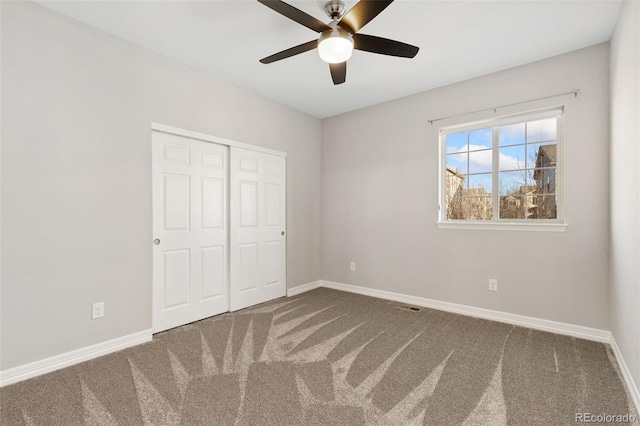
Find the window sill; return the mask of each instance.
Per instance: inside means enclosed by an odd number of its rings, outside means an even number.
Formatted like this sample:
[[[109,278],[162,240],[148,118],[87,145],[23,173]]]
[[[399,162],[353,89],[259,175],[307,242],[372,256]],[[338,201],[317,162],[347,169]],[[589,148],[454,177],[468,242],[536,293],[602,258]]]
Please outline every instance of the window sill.
[[[515,231],[527,231],[550,232],[565,232],[568,225],[564,223],[539,223],[503,222],[492,222],[486,223],[462,221],[458,222],[449,221],[445,222],[436,222],[437,227],[441,229],[461,229],[484,230]]]

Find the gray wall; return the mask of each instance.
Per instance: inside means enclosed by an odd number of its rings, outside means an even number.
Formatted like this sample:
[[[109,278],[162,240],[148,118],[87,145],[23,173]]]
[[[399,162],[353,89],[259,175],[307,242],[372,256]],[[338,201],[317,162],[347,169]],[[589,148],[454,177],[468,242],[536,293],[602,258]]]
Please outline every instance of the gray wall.
[[[2,151],[1,170],[2,285],[0,370],[9,368],[150,328],[151,324],[151,238],[150,125],[153,121],[288,152],[288,287],[324,279],[592,327],[612,329],[637,382],[640,378],[639,303],[640,226],[637,220],[640,210],[638,64],[640,11],[637,2],[626,2],[611,48],[611,206],[609,213],[609,45],[594,47],[320,121],[28,2],[1,2]],[[570,97],[528,104],[521,109],[566,104],[565,216],[569,226],[565,234],[437,229],[437,127],[426,120],[577,89],[583,89],[578,100]],[[89,320],[91,302],[106,301],[106,317],[98,322]],[[487,278],[498,278],[500,289],[496,294],[487,291]],[[349,272],[349,261],[357,262],[357,272]],[[545,277],[534,271],[544,264]]]
[[[288,285],[293,286],[320,279],[320,194],[321,121],[273,102],[245,90],[57,14],[31,2],[2,2],[2,215],[2,296],[1,317],[2,353],[0,366],[2,370],[147,329],[151,327],[151,243],[152,239],[150,127],[152,121],[288,152]],[[90,321],[90,304],[97,301],[106,301],[105,319]]]
[[[611,42],[611,254],[610,313],[610,325],[613,334],[636,384],[640,385],[640,184],[640,3],[626,0],[621,11],[616,30]]]
[[[604,44],[323,120],[322,173],[323,208],[322,213],[322,279],[602,329],[608,329],[607,309],[609,270],[609,146],[609,45]],[[437,229],[436,225],[438,188],[438,125],[428,125],[429,119],[528,100],[580,88],[583,92],[576,100],[571,96],[530,104],[522,109],[565,103],[565,218],[569,226],[565,233]],[[487,290],[489,277],[499,279],[499,291],[495,293]],[[356,261],[357,272],[349,272],[349,261]],[[458,119],[462,122],[481,117],[476,115]]]

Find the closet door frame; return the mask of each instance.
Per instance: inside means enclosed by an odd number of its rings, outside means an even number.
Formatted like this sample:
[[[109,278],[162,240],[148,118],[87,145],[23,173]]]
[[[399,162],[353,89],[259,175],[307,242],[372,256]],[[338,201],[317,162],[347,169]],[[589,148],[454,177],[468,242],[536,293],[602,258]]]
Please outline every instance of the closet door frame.
[[[187,137],[188,138],[201,140],[231,147],[241,148],[274,155],[286,158],[288,154],[285,152],[271,149],[223,138],[213,136],[193,131],[183,129],[158,123],[152,121],[151,130]]]
[[[232,147],[250,150],[255,152],[264,153],[281,157],[285,160],[285,174],[286,172],[286,161],[287,153],[280,151],[235,141],[175,127],[166,125],[160,123],[152,122],[150,136],[155,132],[160,132],[184,137],[201,141],[213,143],[229,147],[229,152]],[[227,216],[231,198],[230,190],[230,185],[231,179],[227,179]],[[230,277],[227,284],[227,291],[228,305],[231,310],[230,299],[231,287],[233,284]],[[284,251],[285,261],[285,269],[283,272],[283,278],[285,281],[285,294],[286,292],[286,236],[283,242],[285,247]],[[227,271],[230,272],[231,260],[231,251],[229,246],[226,262]],[[232,228],[228,226],[227,244],[229,244]],[[152,314],[156,308],[155,305],[155,295],[152,295]],[[153,241],[156,237],[152,235],[152,239],[149,243],[153,248]],[[152,284],[152,291],[155,291],[155,284]],[[286,200],[284,204],[286,218]],[[286,190],[286,179],[285,181],[285,192]],[[160,330],[153,330],[154,333]],[[286,229],[286,222],[285,225],[283,229]]]

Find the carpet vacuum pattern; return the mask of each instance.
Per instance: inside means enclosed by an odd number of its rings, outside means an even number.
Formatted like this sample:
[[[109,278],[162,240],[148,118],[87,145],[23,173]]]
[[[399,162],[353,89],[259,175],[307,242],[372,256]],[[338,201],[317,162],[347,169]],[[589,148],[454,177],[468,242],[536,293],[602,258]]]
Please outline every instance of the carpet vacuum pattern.
[[[294,297],[280,299],[238,312],[217,316],[155,335],[153,341],[0,389],[0,425],[13,425],[424,425],[575,425],[575,413],[621,415],[634,413],[610,349],[604,344],[423,308],[418,313],[404,308],[399,303],[327,289],[317,289]]]

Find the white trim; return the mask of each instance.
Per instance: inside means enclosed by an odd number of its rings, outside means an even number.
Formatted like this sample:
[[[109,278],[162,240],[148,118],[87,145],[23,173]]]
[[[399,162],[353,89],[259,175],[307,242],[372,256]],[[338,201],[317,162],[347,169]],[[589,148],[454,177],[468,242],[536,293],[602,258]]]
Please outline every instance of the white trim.
[[[335,282],[320,280],[292,288],[288,292],[287,296],[292,296],[321,287],[365,295],[444,311],[469,316],[491,320],[534,329],[610,344],[619,366],[620,371],[637,413],[640,413],[640,391],[632,376],[614,337],[610,331],[547,320],[464,305],[430,299],[398,293]]]
[[[405,303],[463,315],[486,319],[549,332],[605,343],[610,343],[612,339],[609,331],[553,321],[481,308],[398,293],[341,283],[322,280],[320,285],[316,282],[294,287],[296,294],[319,287],[327,288]]]
[[[287,289],[287,297],[291,297],[317,288],[322,287],[323,280],[319,280],[317,281],[316,281],[304,284]]]
[[[227,139],[208,135],[196,132],[154,122],[152,122],[151,127],[152,131],[158,131],[199,140],[216,143],[232,147],[247,149],[279,156],[283,157],[287,157],[287,153],[271,149]]]
[[[640,392],[633,378],[618,346],[614,336],[612,334],[610,344],[614,354],[619,366],[621,374],[625,382],[628,391],[635,406],[637,413],[640,413]]]
[[[441,229],[472,229],[476,230],[523,231],[535,231],[558,232],[565,232],[569,224],[563,223],[542,223],[506,222],[498,222],[488,221],[484,222],[476,221],[472,222],[466,221],[454,221],[450,220],[446,221],[436,222],[437,227]]]
[[[9,369],[0,372],[0,387],[8,385],[79,363],[118,351],[133,346],[147,342],[152,341],[152,329],[146,330],[124,336],[58,355]]]
[[[564,222],[564,193],[563,189],[564,181],[564,152],[564,105],[529,111],[525,111],[485,120],[439,127],[438,132],[438,154],[439,158],[438,193],[438,220],[436,224],[440,228],[539,231],[564,232],[567,225]],[[515,222],[500,218],[498,189],[500,171],[498,165],[500,152],[498,127],[505,125],[556,117],[556,148],[557,152],[556,171],[557,180],[555,185],[557,214],[555,219],[524,220]],[[447,169],[446,136],[454,133],[463,132],[479,129],[489,129],[488,125],[492,129],[491,148],[493,159],[491,171],[492,183],[492,190],[490,195],[492,199],[493,211],[491,220],[485,221],[467,221],[447,220],[446,216],[447,196]],[[470,169],[461,175],[469,177]],[[514,146],[525,146],[524,142]]]

